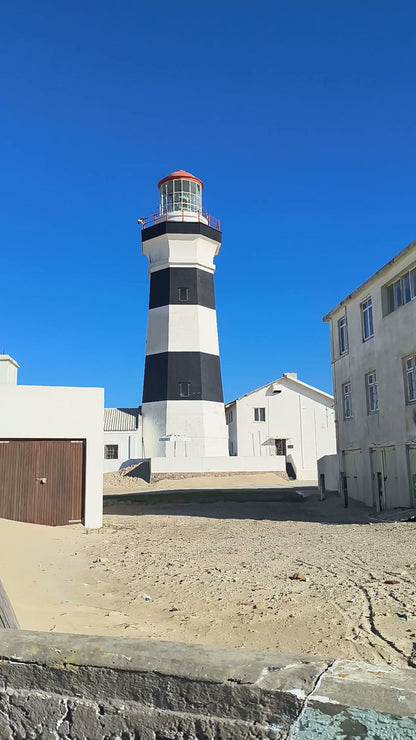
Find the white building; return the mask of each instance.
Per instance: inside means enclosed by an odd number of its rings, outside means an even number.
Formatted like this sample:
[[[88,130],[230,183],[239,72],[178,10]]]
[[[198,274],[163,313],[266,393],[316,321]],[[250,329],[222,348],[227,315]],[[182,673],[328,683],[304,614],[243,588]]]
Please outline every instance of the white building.
[[[317,476],[317,461],[320,456],[333,454],[336,450],[333,400],[332,396],[297,379],[296,373],[285,373],[281,378],[226,404],[226,417],[229,433],[229,454],[240,457],[269,458],[284,456],[289,476],[302,480],[315,480]],[[257,470],[262,468],[260,459]]]
[[[339,471],[346,476],[348,496],[378,508],[405,507],[414,505],[416,493],[416,242],[413,242],[353,292],[323,318],[330,323],[331,348],[337,429],[337,440]]]
[[[95,528],[102,525],[102,461],[104,392],[102,388],[88,388],[17,385],[17,364],[9,355],[0,355],[0,517],[41,524],[58,525],[82,521],[86,527]]]
[[[104,473],[118,470],[121,468],[141,461],[142,457],[142,419],[139,408],[106,408],[104,411]]]

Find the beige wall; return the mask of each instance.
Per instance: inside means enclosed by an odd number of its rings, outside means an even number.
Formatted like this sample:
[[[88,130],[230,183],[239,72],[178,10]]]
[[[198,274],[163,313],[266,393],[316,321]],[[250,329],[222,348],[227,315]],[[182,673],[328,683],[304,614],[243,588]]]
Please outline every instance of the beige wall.
[[[383,317],[382,288],[391,280],[416,264],[416,246],[399,260],[395,261],[383,274],[376,277],[343,306],[333,313],[330,319],[334,388],[338,426],[338,444],[341,471],[345,465],[345,452],[356,449],[361,450],[358,481],[354,496],[368,504],[375,504],[373,474],[370,449],[395,446],[396,463],[391,467],[391,477],[394,481],[394,506],[409,506],[413,504],[408,470],[407,445],[416,442],[416,404],[406,404],[403,368],[403,357],[416,352],[416,299]],[[376,370],[379,398],[379,412],[368,415],[365,382],[365,374]],[[362,336],[360,303],[371,295],[373,307],[374,337],[364,342]],[[347,354],[340,357],[338,343],[338,321],[345,314],[347,318],[349,349]],[[343,385],[351,380],[353,418],[344,420],[343,405]],[[388,449],[387,458],[392,458]]]

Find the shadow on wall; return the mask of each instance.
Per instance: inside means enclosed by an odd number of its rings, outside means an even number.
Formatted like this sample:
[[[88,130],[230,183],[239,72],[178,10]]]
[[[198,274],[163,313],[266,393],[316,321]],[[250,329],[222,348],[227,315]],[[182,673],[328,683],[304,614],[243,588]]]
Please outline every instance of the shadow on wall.
[[[150,477],[151,473],[150,468],[150,460],[135,459],[131,459],[126,461],[120,466],[120,470],[127,468],[132,468],[126,473],[126,477],[131,478],[138,478],[143,480],[148,483],[150,482]]]

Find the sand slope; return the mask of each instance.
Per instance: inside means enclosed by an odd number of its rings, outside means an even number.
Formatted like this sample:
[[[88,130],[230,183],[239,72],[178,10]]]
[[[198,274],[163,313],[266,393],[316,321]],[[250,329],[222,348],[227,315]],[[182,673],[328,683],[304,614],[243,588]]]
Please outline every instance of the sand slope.
[[[406,523],[368,523],[368,511],[358,506],[345,510],[338,498],[319,503],[315,497],[302,502],[281,501],[279,492],[232,492],[221,502],[221,494],[198,493],[196,502],[181,494],[148,497],[136,503],[117,497],[107,501],[104,529],[87,534],[81,526],[49,528],[0,520],[0,574],[23,628],[111,635],[123,635],[303,652],[402,665],[412,662],[416,645],[416,524]],[[291,580],[294,573],[304,574],[307,581]],[[280,492],[287,499],[291,495],[285,487]]]

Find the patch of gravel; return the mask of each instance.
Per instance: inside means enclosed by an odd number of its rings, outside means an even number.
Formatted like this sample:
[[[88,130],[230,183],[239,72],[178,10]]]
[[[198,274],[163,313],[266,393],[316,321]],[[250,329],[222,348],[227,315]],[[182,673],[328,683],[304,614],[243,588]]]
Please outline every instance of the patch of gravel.
[[[136,464],[116,471],[108,472],[103,475],[103,481],[104,489],[119,488],[147,488],[148,484],[141,476],[143,475],[142,464]]]

